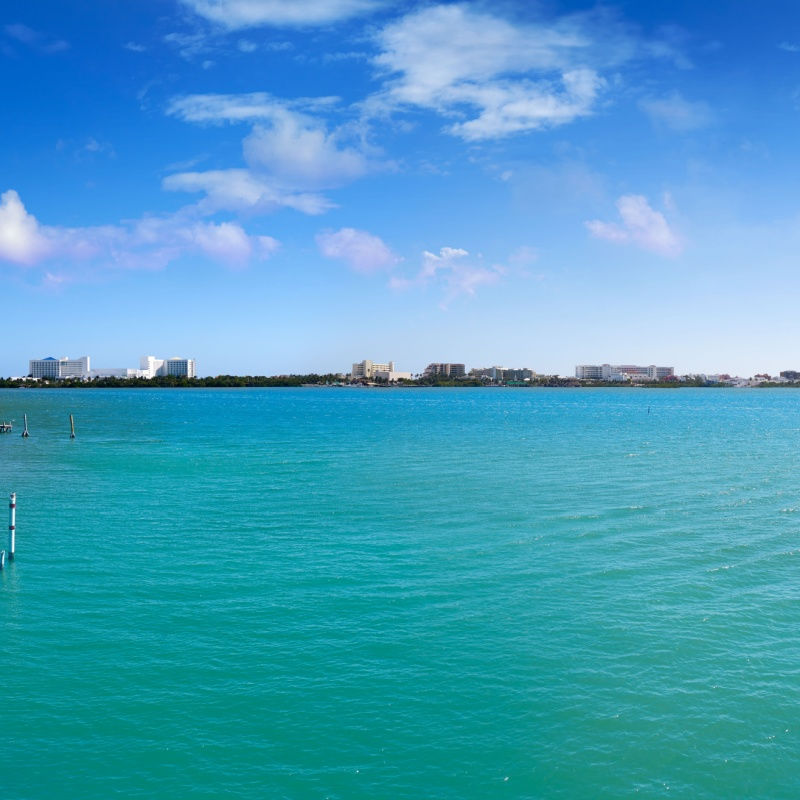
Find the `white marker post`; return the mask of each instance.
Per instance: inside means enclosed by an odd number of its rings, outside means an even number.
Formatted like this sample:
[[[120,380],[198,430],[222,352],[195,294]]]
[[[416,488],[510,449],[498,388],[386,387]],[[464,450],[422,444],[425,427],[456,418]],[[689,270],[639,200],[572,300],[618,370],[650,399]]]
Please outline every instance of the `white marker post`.
[[[11,493],[9,504],[9,554],[8,552],[9,561],[14,560],[15,554],[15,529],[16,507],[16,493]]]

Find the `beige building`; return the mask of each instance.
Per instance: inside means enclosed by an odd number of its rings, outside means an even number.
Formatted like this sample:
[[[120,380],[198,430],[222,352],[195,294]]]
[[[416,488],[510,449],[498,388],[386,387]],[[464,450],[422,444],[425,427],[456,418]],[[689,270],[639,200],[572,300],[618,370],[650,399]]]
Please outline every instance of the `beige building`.
[[[361,380],[372,380],[376,379],[385,380],[390,383],[400,380],[410,380],[412,376],[410,372],[400,372],[395,369],[395,362],[391,361],[387,363],[378,363],[367,360],[357,363],[353,363],[350,377],[352,381]]]
[[[466,373],[465,364],[451,363],[431,363],[426,368],[423,374],[427,377],[438,376],[456,378],[464,378]]]

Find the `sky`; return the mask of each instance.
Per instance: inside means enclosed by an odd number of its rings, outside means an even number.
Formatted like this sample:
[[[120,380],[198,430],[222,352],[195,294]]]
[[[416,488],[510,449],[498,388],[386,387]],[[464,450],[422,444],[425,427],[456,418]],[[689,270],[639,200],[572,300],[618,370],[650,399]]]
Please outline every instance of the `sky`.
[[[431,361],[529,368],[545,374],[572,374],[577,363],[632,363],[674,366],[677,372],[740,374],[800,369],[800,145],[800,19],[794,2],[727,0],[629,0],[608,4],[523,0],[440,2],[376,0],[5,0],[0,6],[0,375],[25,375],[29,358],[91,355],[93,367],[135,367],[141,355],[195,357],[200,375],[347,372],[354,360],[395,361],[397,369],[419,373]]]

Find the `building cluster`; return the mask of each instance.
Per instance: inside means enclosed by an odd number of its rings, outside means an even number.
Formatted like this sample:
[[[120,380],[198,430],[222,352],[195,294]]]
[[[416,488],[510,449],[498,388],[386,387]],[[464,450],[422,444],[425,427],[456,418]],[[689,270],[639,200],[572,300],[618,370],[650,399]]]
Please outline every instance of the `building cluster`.
[[[468,374],[465,363],[443,363],[436,362],[428,364],[421,374],[422,379],[438,379],[449,380],[470,378],[479,379],[487,383],[525,382],[537,377],[537,373],[528,368],[510,368],[499,366],[471,369]],[[410,380],[414,377],[411,372],[403,372],[395,370],[395,363],[391,361],[385,364],[366,360],[352,364],[352,369],[348,377],[351,382],[363,382],[376,381],[394,383],[403,380]]]
[[[120,378],[124,379],[139,378],[150,379],[163,376],[196,377],[196,363],[194,359],[176,357],[165,359],[160,359],[153,356],[142,356],[139,369],[111,367],[107,368],[91,368],[90,355],[77,358],[64,357],[59,359],[52,357],[30,360],[28,377],[38,380],[53,380],[74,379],[87,381],[97,378]]]
[[[575,377],[582,380],[596,380],[620,382],[624,381],[631,382],[675,380],[674,367],[661,367],[653,365],[646,366],[632,365],[617,365],[603,364],[601,365],[576,365],[575,370]]]
[[[477,378],[490,383],[514,383],[527,382],[537,377],[537,373],[531,369],[527,368],[510,368],[499,366],[494,366],[483,368],[475,368],[469,371],[470,377]]]

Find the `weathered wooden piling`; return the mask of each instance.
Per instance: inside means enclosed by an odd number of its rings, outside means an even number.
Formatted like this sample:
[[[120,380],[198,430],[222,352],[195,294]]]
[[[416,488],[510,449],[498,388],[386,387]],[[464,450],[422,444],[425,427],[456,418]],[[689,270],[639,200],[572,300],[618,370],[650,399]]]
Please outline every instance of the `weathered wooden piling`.
[[[4,550],[0,550],[0,570],[4,569],[6,557],[6,551]]]
[[[16,493],[11,493],[9,503],[9,525],[8,548],[8,555],[9,561],[14,560],[15,554],[15,530],[16,508]]]
[[[70,438],[73,439],[75,438],[75,432],[74,419],[72,414],[69,415],[70,423],[70,427],[71,431]]]
[[[24,414],[24,429],[22,433],[22,438],[28,438],[29,436],[28,425],[27,414]]]

